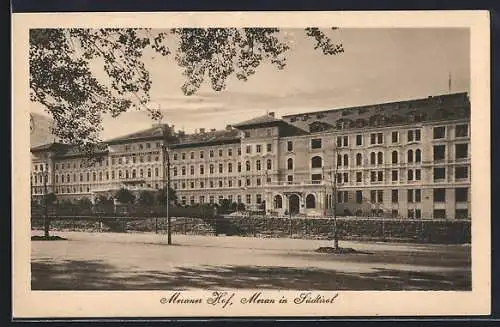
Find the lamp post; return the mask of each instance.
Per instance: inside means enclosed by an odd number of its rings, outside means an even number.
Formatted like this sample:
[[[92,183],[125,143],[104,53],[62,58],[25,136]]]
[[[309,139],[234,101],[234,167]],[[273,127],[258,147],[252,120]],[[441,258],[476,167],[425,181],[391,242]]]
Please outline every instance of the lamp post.
[[[169,213],[169,207],[170,201],[169,196],[170,196],[169,192],[170,186],[170,162],[168,148],[166,144],[166,139],[162,145],[163,149],[163,154],[164,158],[163,162],[167,163],[166,164],[166,169],[165,173],[166,177],[166,184],[165,188],[166,196],[166,207],[167,229],[167,244],[170,245],[172,244],[171,237],[171,219]]]
[[[332,177],[331,175],[332,183],[332,215],[334,222],[334,248],[337,249],[339,248],[339,243],[338,239],[336,210],[337,202],[337,179],[338,157],[338,150],[335,146],[334,150],[333,167]]]

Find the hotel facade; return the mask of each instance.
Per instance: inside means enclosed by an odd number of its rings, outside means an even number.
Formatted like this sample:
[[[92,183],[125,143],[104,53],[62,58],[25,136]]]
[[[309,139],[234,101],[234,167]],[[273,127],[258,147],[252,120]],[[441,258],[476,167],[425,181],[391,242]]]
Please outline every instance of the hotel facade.
[[[456,93],[411,100],[290,115],[277,118],[273,113],[228,126],[223,130],[205,130],[201,128],[194,134],[177,133],[170,125],[158,124],[149,129],[106,141],[105,147],[93,154],[98,160],[90,161],[72,145],[53,143],[32,148],[31,186],[33,199],[37,199],[46,192],[55,192],[58,199],[94,198],[100,194],[112,194],[121,187],[137,190],[163,188],[166,184],[169,170],[171,187],[175,189],[180,203],[185,206],[200,203],[218,203],[223,199],[244,203],[247,208],[265,210],[268,215],[286,215],[320,217],[332,215],[333,207],[338,215],[361,216],[381,216],[406,219],[470,219],[470,102],[467,93]]]

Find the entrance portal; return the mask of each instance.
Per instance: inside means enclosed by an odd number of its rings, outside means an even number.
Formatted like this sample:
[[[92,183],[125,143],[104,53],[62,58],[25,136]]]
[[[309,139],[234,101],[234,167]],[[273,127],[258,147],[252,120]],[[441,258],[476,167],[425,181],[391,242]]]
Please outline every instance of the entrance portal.
[[[295,194],[291,194],[289,197],[289,210],[291,215],[297,214],[299,213],[300,203],[299,196]]]

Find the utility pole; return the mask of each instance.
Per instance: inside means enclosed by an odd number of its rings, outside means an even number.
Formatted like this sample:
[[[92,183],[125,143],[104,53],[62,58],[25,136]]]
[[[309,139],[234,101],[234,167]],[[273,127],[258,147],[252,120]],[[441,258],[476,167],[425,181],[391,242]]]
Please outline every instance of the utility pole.
[[[44,186],[44,193],[43,197],[44,207],[44,238],[48,239],[49,237],[49,228],[50,226],[48,214],[48,204],[47,185],[48,171],[44,171],[41,175],[44,180],[43,182]]]
[[[165,144],[165,150],[164,152],[166,156],[166,163],[167,183],[166,189],[167,205],[166,207],[167,225],[168,232],[167,237],[167,241],[168,245],[172,245],[171,234],[171,219],[169,213],[169,209],[170,201],[169,197],[170,181],[170,162],[168,150],[167,146]]]

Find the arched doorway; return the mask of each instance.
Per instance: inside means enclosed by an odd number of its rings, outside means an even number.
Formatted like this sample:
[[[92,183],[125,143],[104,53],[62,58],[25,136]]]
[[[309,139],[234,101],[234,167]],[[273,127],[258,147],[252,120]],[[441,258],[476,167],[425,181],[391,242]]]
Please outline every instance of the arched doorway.
[[[291,215],[300,213],[299,212],[300,204],[300,200],[298,195],[294,194],[291,194],[289,197],[289,210]]]

